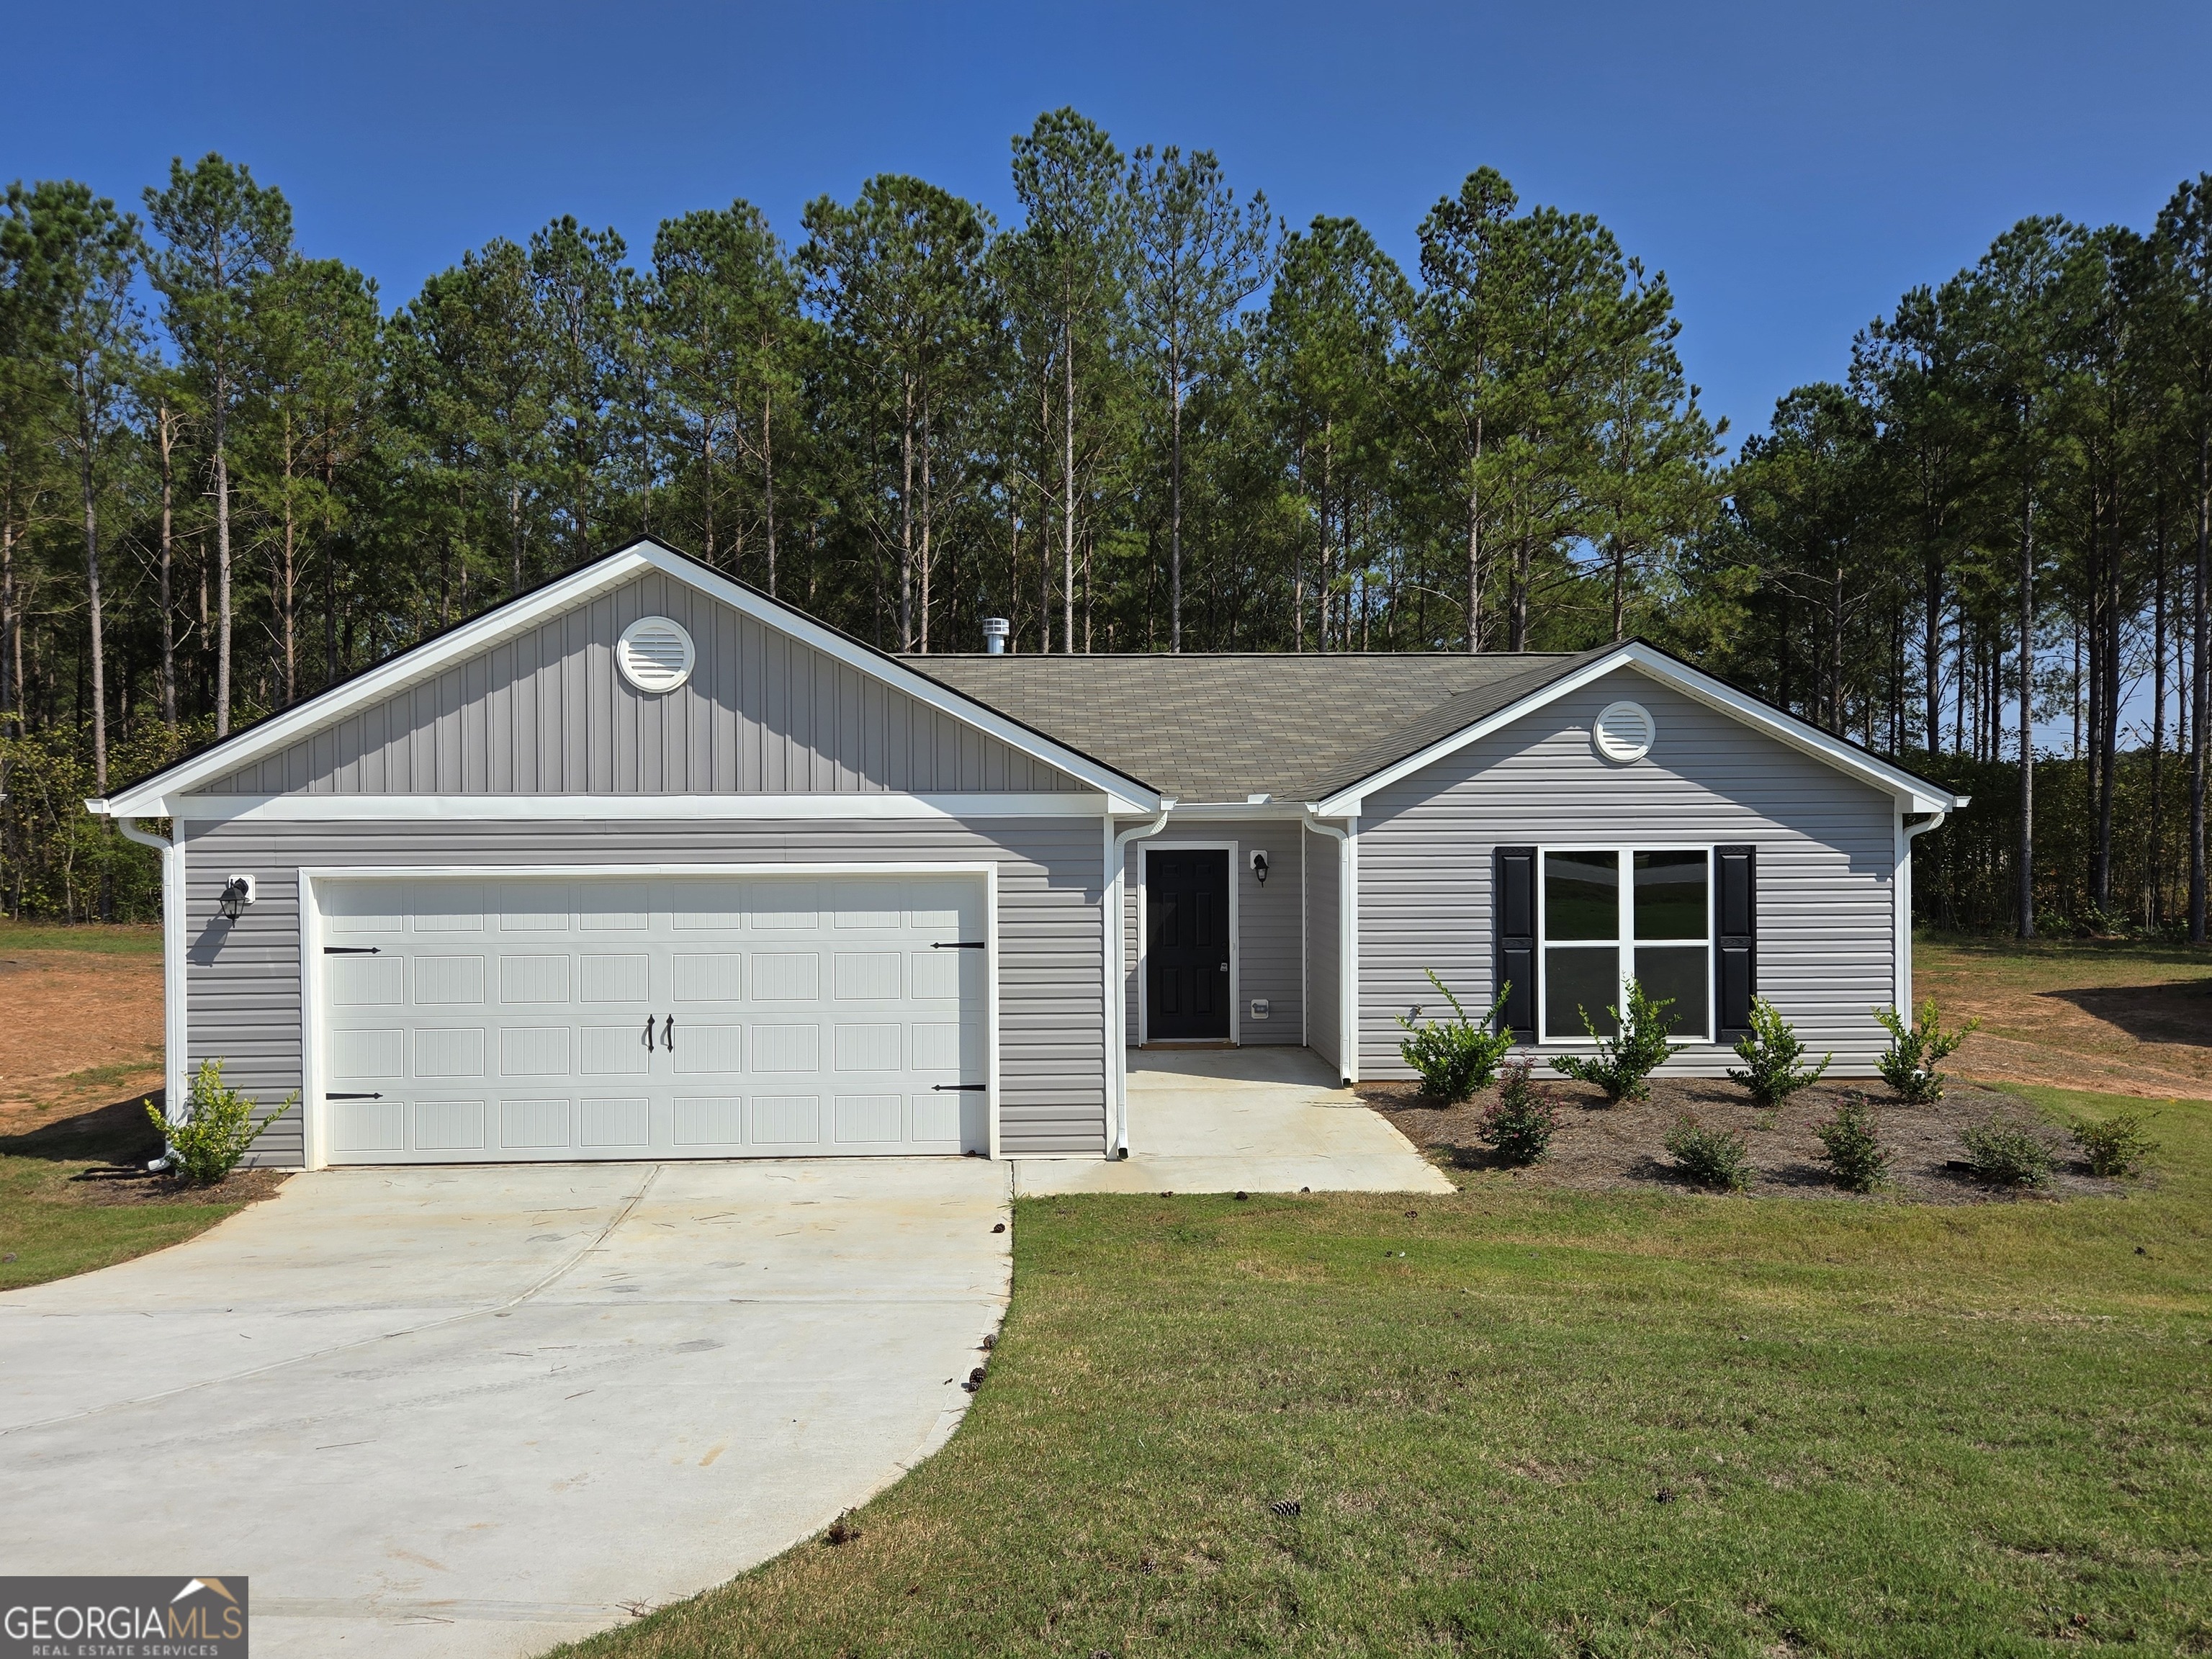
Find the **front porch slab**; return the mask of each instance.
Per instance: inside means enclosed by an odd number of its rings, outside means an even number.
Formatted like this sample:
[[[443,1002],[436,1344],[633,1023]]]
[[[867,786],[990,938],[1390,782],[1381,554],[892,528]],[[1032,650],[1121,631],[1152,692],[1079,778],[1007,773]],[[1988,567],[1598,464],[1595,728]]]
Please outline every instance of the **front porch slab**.
[[[1304,1048],[1249,1047],[1219,1049],[1133,1048],[1127,1053],[1130,1156],[1126,1161],[1076,1158],[1015,1160],[1014,1190],[1020,1195],[1086,1192],[1452,1192],[1452,1185],[1392,1126],[1338,1084],[1334,1068]]]

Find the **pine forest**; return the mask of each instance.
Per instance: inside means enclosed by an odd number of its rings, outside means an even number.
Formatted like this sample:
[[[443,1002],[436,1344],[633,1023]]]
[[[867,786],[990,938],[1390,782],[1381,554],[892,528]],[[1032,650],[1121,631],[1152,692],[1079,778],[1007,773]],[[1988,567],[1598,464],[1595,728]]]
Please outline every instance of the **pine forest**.
[[[1010,617],[1020,652],[1477,652],[1576,649],[1638,636],[1975,799],[1917,848],[1915,900],[1925,922],[1985,932],[2144,932],[2203,940],[2212,507],[2212,173],[2183,183],[2147,227],[2023,220],[1967,268],[1911,289],[1837,349],[1833,379],[1794,389],[1741,445],[1698,404],[1668,283],[1590,215],[1525,201],[1484,167],[1423,217],[1410,270],[1348,217],[1290,228],[1206,150],[1130,149],[1064,108],[1012,143],[1015,224],[918,178],[884,173],[778,228],[743,199],[663,222],[647,249],[569,218],[469,251],[404,301],[298,240],[282,188],[211,154],[120,205],[73,181],[11,185],[0,218],[0,908],[21,917],[144,919],[159,905],[152,859],[82,803],[644,533],[889,651],[975,651],[985,617]]]

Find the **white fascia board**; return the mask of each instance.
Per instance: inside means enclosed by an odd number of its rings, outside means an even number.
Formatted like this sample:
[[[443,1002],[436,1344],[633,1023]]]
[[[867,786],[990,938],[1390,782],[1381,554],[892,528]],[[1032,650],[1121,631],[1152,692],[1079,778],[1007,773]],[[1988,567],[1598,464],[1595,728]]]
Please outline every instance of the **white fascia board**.
[[[1893,797],[1905,810],[1922,811],[1959,810],[1966,798],[1930,793],[1923,784],[1899,769],[1640,643],[1629,643],[1312,806],[1316,816],[1335,817],[1358,813],[1367,797],[1621,668],[1633,668],[1713,708],[1730,715]]]
[[[1295,823],[1302,820],[1304,814],[1301,803],[1275,801],[1261,805],[1228,803],[1188,802],[1177,800],[1171,804],[1177,822],[1243,821],[1277,819]]]
[[[235,742],[222,744],[93,807],[97,811],[119,816],[167,816],[155,802],[237,769],[441,671],[451,664],[529,630],[554,616],[652,569],[661,572],[1047,763],[1109,795],[1134,801],[1138,811],[1158,810],[1157,793],[895,661],[855,645],[795,611],[759,596],[653,544],[640,541],[510,604],[495,608],[423,647],[405,651],[326,695],[314,697],[244,733]]]
[[[240,796],[170,796],[147,811],[198,826],[236,822],[400,822],[404,821],[628,822],[680,820],[760,821],[1095,817],[1136,809],[1109,796],[1085,792],[910,795],[888,793],[794,795],[435,795],[294,794]]]

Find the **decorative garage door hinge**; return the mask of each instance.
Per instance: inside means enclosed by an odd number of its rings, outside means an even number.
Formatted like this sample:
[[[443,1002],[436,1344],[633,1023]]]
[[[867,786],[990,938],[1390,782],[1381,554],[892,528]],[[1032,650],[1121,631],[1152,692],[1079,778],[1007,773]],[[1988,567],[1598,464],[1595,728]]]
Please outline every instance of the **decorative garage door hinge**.
[[[940,1084],[933,1086],[933,1091],[988,1091],[988,1085],[985,1084],[966,1084],[951,1085]]]
[[[930,948],[936,949],[966,949],[982,950],[988,948],[988,941],[962,941],[960,942],[934,942]]]
[[[342,947],[327,945],[322,948],[325,954],[380,954],[380,947]]]
[[[326,1091],[325,1098],[331,1101],[370,1099],[380,1099],[384,1098],[380,1092],[345,1092]]]

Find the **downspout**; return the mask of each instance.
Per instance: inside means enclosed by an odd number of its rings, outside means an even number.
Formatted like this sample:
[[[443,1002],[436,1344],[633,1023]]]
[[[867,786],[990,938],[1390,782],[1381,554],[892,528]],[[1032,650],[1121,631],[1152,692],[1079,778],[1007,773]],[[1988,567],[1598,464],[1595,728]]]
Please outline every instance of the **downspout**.
[[[1111,836],[1106,908],[1108,975],[1107,1027],[1109,1043],[1108,1068],[1115,1117],[1114,1158],[1125,1160],[1129,1154],[1126,1067],[1126,925],[1125,877],[1127,847],[1135,841],[1157,834],[1164,827],[1176,803],[1174,798],[1164,798],[1158,817]],[[1113,819],[1107,820],[1110,835]]]
[[[1334,839],[1339,843],[1338,987],[1339,991],[1337,1061],[1340,1076],[1346,1084],[1357,1080],[1357,1020],[1356,921],[1357,887],[1356,845],[1352,838],[1358,819],[1349,817],[1341,829],[1324,822],[1316,816],[1316,805],[1310,802],[1303,806],[1303,823],[1315,831]]]
[[[173,841],[142,829],[135,818],[119,817],[114,821],[125,839],[160,852],[162,862],[161,906],[163,934],[165,1114],[172,1123],[179,1120],[185,1096],[185,890],[183,848]],[[166,1147],[162,1157],[152,1161],[150,1169],[166,1169],[169,1155]],[[105,803],[87,803],[97,811]]]
[[[1895,879],[1897,913],[1895,929],[1896,971],[1899,1003],[1897,1012],[1909,1023],[1912,1018],[1911,931],[1911,842],[1918,836],[1943,826],[1948,816],[1948,809],[1937,809],[1923,823],[1905,824],[1902,812],[1899,816],[1899,854]]]

